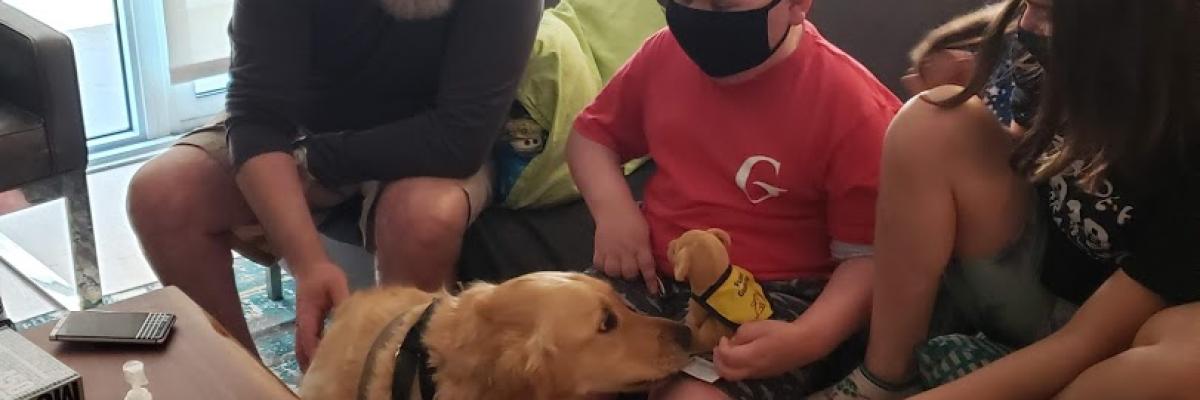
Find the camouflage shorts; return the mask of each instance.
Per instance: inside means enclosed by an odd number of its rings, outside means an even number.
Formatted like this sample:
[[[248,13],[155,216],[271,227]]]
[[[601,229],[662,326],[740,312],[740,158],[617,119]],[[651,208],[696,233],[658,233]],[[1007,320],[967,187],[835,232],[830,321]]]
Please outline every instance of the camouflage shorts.
[[[847,341],[828,357],[815,363],[772,378],[732,382],[720,380],[714,384],[734,400],[753,400],[790,399],[798,398],[826,387],[847,374],[861,363],[865,347],[865,334],[859,334]],[[610,278],[596,269],[589,269],[586,273],[609,282],[631,307],[644,314],[676,320],[683,321],[691,294],[690,288],[684,284],[670,280],[663,280],[664,290],[662,297],[650,295],[642,281],[628,281]],[[773,320],[793,321],[808,308],[823,290],[826,280],[765,281],[761,283],[768,296],[774,311]]]

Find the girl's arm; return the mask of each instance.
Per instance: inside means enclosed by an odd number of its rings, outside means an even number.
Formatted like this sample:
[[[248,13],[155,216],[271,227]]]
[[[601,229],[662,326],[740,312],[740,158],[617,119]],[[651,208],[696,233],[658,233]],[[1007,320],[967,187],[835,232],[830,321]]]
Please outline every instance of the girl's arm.
[[[1160,297],[1132,279],[1119,269],[1089,299],[1065,327],[1051,336],[1006,357],[957,381],[920,395],[917,399],[1043,399],[1055,396],[1088,368],[1129,348],[1139,329],[1153,315],[1167,306]]]

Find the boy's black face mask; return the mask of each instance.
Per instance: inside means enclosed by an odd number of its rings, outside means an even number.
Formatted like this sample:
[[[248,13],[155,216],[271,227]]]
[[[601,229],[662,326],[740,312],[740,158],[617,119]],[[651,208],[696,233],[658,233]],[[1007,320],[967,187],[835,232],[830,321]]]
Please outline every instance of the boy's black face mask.
[[[766,6],[755,10],[724,12],[694,9],[679,4],[672,0],[667,0],[666,9],[666,16],[669,28],[685,52],[700,69],[708,75],[715,78],[726,77],[751,69],[763,63],[775,53],[787,37],[787,33],[773,46],[769,45],[768,13],[784,0],[774,0]]]

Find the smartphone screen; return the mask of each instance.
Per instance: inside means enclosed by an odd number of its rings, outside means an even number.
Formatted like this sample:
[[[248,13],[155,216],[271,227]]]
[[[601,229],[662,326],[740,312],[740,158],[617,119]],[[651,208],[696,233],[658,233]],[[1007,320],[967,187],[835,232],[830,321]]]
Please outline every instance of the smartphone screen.
[[[133,338],[137,337],[139,332],[143,327],[150,314],[144,313],[110,312],[83,311],[79,312],[71,312],[57,330],[57,335],[69,337]]]

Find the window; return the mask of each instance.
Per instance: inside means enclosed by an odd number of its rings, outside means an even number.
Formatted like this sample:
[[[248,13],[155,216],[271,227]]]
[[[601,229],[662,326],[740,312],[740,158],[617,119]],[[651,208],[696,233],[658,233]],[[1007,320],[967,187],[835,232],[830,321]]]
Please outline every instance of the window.
[[[235,0],[0,0],[5,1],[69,36],[74,44],[88,146],[93,155],[148,143],[168,141],[167,136],[186,131],[205,122],[222,109],[227,78],[229,47],[226,30]]]

